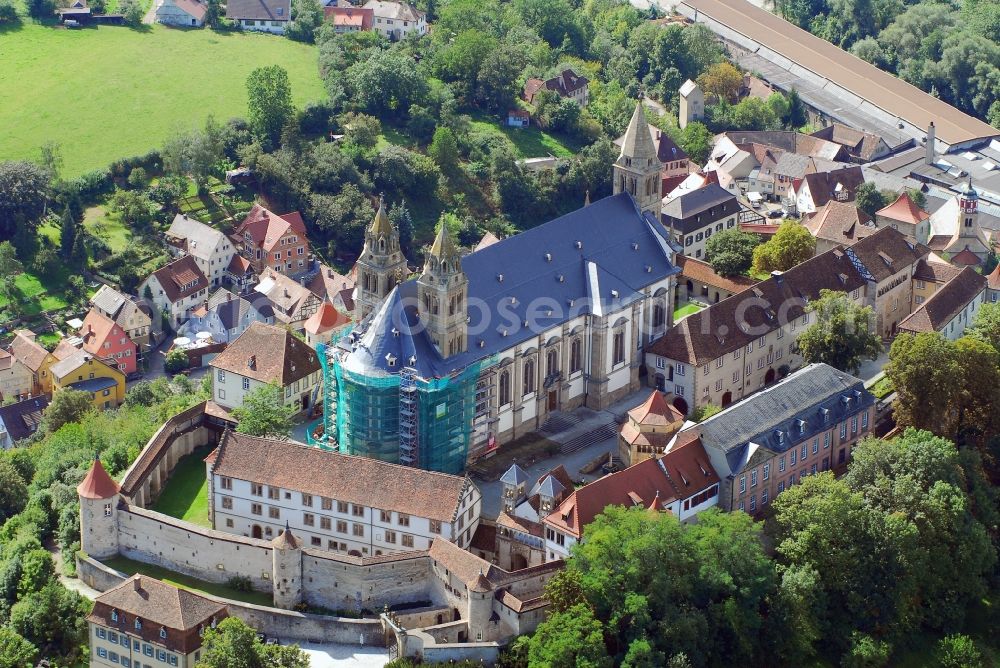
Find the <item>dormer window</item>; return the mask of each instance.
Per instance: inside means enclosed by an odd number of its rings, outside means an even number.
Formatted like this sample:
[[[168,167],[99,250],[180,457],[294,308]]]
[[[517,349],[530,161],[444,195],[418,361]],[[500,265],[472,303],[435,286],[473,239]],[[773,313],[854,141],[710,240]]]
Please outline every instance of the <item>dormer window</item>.
[[[159,632],[159,636],[162,640],[167,638],[167,633],[166,628],[161,628]]]
[[[805,433],[806,428],[807,424],[805,420],[804,420],[799,419],[797,423],[799,428],[799,434],[801,435]]]
[[[111,618],[112,622],[118,622],[118,618],[119,619],[117,610],[112,610],[111,613]]]
[[[775,430],[775,432],[774,433],[779,445],[784,443],[784,433],[780,430]]]
[[[138,618],[137,617],[134,621],[134,628],[137,630],[141,630],[142,626],[142,621]]]

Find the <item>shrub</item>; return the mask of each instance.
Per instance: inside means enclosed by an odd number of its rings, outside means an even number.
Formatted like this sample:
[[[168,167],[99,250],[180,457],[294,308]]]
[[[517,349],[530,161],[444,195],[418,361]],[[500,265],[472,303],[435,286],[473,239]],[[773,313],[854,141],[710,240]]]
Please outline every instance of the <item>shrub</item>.
[[[189,364],[189,359],[187,354],[184,350],[176,349],[167,353],[165,360],[164,367],[166,372],[172,374],[178,373],[188,368]]]
[[[246,592],[252,592],[253,590],[252,582],[249,577],[241,575],[237,575],[230,577],[227,581],[227,586],[235,591]]]
[[[0,25],[17,23],[20,21],[15,5],[9,0],[0,0]]]
[[[972,639],[965,635],[959,634],[954,634],[941,639],[938,643],[937,654],[938,665],[942,668],[981,668],[983,664],[983,657]]]

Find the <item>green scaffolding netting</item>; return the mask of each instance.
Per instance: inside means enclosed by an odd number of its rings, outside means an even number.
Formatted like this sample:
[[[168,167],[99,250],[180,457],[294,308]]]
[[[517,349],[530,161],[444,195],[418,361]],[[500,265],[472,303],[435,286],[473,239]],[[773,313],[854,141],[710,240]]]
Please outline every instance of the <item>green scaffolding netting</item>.
[[[470,444],[476,397],[476,386],[481,370],[491,365],[493,360],[484,360],[471,365],[456,375],[443,378],[413,378],[412,400],[401,399],[401,378],[399,374],[377,373],[360,374],[343,368],[339,354],[322,350],[324,381],[324,419],[326,446],[350,454],[365,456],[396,463],[409,463],[425,469],[449,473],[461,473],[466,465]],[[400,415],[405,413],[403,428],[413,430],[414,437],[405,442],[412,443],[413,461],[401,461]],[[403,383],[409,382],[404,374]]]

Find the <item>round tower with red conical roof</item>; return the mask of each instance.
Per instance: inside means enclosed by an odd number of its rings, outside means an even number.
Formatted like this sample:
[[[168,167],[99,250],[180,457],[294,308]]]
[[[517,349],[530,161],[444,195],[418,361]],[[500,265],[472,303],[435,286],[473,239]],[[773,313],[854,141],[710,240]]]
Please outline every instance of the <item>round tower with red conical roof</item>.
[[[81,548],[87,555],[97,558],[109,558],[117,555],[119,551],[117,512],[119,486],[105,470],[97,456],[83,481],[77,487],[80,506],[81,538]]]

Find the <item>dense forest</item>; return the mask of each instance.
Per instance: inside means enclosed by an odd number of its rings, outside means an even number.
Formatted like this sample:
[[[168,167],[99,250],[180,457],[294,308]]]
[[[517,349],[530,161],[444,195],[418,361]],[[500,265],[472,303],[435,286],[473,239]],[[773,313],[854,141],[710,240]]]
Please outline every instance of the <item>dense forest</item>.
[[[996,0],[961,0],[953,2],[886,0],[773,0],[774,10],[789,21],[837,45],[966,112],[1000,127],[1000,3]]]

